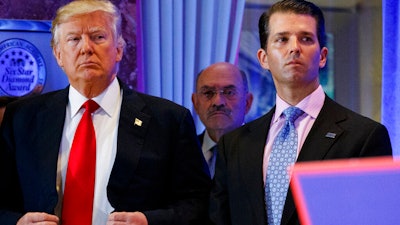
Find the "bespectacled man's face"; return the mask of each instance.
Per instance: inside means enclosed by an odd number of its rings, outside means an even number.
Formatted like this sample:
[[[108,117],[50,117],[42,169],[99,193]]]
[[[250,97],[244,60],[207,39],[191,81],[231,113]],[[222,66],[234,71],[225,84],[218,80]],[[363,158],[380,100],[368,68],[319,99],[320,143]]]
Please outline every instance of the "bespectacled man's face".
[[[229,131],[242,125],[246,114],[249,110],[251,105],[251,100],[249,98],[249,93],[245,90],[242,77],[239,70],[235,70],[224,65],[220,65],[204,70],[198,79],[196,90],[192,97],[195,109],[201,120],[207,129]]]

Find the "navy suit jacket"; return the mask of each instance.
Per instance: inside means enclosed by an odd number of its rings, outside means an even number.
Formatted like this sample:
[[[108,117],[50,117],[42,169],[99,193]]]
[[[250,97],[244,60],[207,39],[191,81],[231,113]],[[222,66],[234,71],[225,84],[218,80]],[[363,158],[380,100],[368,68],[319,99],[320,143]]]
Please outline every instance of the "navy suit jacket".
[[[189,110],[167,100],[138,93],[129,89],[122,83],[123,95],[118,129],[117,152],[107,188],[107,198],[116,211],[140,211],[145,214],[150,224],[202,224],[201,220],[205,218],[207,213],[210,184],[207,167],[199,146],[192,117]],[[56,188],[57,163],[68,99],[68,88],[63,90],[45,94],[10,104],[7,108],[1,129],[0,166],[0,225],[13,224],[26,212],[42,212],[53,213],[58,200]],[[135,125],[135,117],[143,122],[141,126]]]
[[[211,193],[211,218],[216,225],[242,225],[246,224],[257,225],[267,225],[267,219],[264,195],[264,187],[262,167],[263,163],[263,154],[270,125],[275,109],[275,107],[265,115],[237,129],[221,138],[218,145],[219,149],[213,187]],[[323,107],[308,135],[303,145],[297,161],[306,161],[375,156],[388,155],[393,154],[387,130],[383,125],[353,112],[343,107],[326,97]],[[289,189],[284,209],[281,224],[299,225],[299,221],[290,189]],[[333,137],[326,133],[332,133],[337,134]]]
[[[201,147],[204,139],[205,131],[204,131],[198,135],[197,136],[200,143],[200,145]]]

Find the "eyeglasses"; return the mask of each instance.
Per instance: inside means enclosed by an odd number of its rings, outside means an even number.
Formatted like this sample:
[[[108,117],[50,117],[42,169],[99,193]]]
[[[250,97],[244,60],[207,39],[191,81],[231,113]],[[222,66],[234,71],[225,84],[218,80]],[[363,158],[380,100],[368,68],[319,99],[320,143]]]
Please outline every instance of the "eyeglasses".
[[[210,100],[214,98],[217,94],[219,94],[225,98],[229,100],[232,100],[236,98],[238,94],[238,92],[236,89],[232,88],[225,88],[221,90],[212,89],[208,89],[202,90],[198,93],[204,100]]]

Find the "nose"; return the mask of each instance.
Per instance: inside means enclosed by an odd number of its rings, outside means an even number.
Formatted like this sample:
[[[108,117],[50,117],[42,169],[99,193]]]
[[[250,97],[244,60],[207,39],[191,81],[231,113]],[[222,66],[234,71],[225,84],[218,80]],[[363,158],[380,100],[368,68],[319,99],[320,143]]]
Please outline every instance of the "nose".
[[[85,37],[85,35],[81,40],[81,54],[92,54],[93,52],[93,48],[91,39],[89,37]]]
[[[299,42],[296,38],[292,38],[290,42],[290,46],[289,44],[290,49],[288,50],[290,50],[290,54],[298,54],[300,51],[300,47]]]
[[[219,106],[221,105],[225,105],[226,101],[226,97],[223,95],[222,91],[216,91],[214,98],[212,99],[213,103],[213,105]]]

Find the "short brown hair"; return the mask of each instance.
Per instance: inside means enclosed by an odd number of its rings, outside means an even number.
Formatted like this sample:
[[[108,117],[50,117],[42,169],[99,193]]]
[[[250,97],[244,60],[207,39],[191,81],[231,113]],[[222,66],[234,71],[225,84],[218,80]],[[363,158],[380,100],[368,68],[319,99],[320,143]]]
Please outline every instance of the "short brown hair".
[[[317,24],[317,37],[321,48],[326,46],[325,22],[322,10],[314,4],[310,2],[302,0],[282,0],[272,5],[270,9],[262,14],[259,19],[258,28],[259,26],[259,32],[260,44],[261,48],[266,49],[268,39],[270,30],[269,29],[269,22],[271,15],[277,12],[289,12],[297,14],[303,14],[312,16],[316,20]]]

